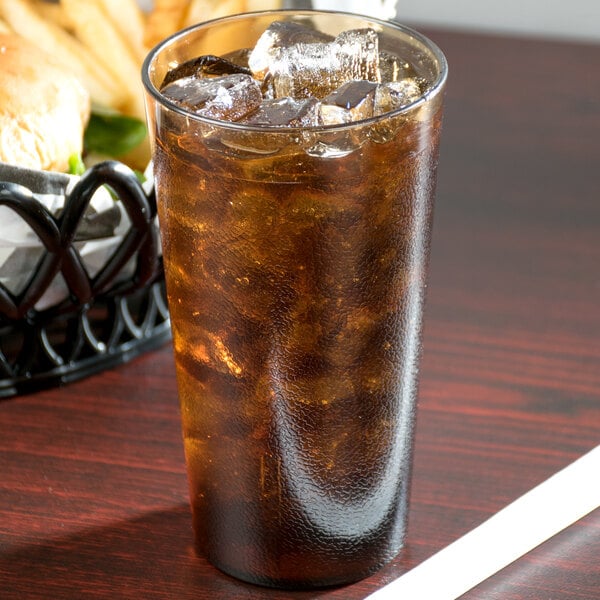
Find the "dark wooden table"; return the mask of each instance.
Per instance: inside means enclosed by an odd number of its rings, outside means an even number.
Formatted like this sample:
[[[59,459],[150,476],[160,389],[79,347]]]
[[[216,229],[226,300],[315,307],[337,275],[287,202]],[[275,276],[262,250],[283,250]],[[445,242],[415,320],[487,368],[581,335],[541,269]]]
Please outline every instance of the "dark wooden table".
[[[378,574],[351,587],[321,592],[288,593],[248,586],[221,574],[194,553],[172,357],[169,346],[147,354],[126,365],[63,388],[0,402],[0,598],[7,599],[306,599],[357,600],[425,559],[600,442],[600,45],[595,46],[431,32],[450,60],[451,72],[441,161],[424,345],[410,528],[405,551]],[[600,511],[596,511],[465,595],[467,599],[600,600]]]

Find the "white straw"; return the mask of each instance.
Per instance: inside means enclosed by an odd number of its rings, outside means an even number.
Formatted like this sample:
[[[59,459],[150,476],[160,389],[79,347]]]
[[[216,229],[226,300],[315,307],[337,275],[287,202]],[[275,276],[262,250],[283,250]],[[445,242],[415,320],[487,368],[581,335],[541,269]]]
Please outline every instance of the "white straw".
[[[365,600],[454,600],[514,561],[600,506],[600,445],[591,451],[508,505],[479,526],[389,584],[368,596]]]

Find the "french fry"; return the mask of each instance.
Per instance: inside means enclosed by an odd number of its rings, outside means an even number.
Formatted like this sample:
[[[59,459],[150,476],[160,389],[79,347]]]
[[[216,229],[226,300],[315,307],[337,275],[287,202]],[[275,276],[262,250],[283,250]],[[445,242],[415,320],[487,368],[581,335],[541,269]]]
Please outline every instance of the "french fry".
[[[59,3],[51,2],[44,0],[34,0],[31,4],[36,13],[42,17],[47,21],[49,21],[55,24],[64,30],[71,32],[70,20],[63,8]]]
[[[11,33],[12,31],[8,25],[1,19],[0,20],[0,33]]]
[[[95,58],[84,45],[55,24],[47,21],[36,12],[31,4],[23,0],[0,0],[0,17],[4,19],[11,29],[53,57],[78,76],[91,95],[92,101],[106,107],[119,109],[127,99],[126,95],[111,78],[109,73],[98,64]]]
[[[141,63],[144,59],[147,53],[147,48],[144,43],[144,39],[145,21],[144,16],[136,0],[96,0],[96,4],[103,10],[115,28],[130,47],[136,59]]]
[[[189,0],[155,0],[153,8],[147,18],[144,39],[146,47],[152,47],[182,27],[187,10],[190,3]]]
[[[281,8],[282,2],[280,1],[276,2],[272,0],[246,0],[245,5],[245,11],[248,12],[270,10]]]
[[[202,39],[202,46],[205,50],[210,49],[210,53],[223,54],[235,49],[252,46],[254,41],[251,33],[245,23],[233,22],[226,27],[216,29],[210,28],[206,30]],[[191,4],[185,19],[184,25],[188,26],[217,18],[242,12],[246,9],[244,0],[192,0]]]
[[[242,12],[246,9],[244,0],[191,0],[183,21],[183,26],[187,26],[213,19]]]
[[[92,0],[61,0],[62,5],[69,16],[76,36],[95,57],[99,64],[103,65],[112,75],[116,83],[127,95],[127,99],[122,108],[124,113],[141,119],[145,119],[145,113],[139,63],[134,56],[128,45],[114,28],[104,11]]]

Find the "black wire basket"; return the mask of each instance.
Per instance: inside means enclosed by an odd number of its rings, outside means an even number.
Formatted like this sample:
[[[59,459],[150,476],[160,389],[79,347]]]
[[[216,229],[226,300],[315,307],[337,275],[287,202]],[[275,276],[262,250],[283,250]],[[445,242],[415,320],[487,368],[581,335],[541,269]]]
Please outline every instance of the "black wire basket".
[[[0,399],[32,392],[74,381],[125,362],[150,349],[156,348],[170,339],[170,325],[164,289],[164,280],[153,189],[145,190],[132,170],[117,161],[108,161],[93,166],[65,192],[60,210],[52,212],[41,202],[29,186],[0,178],[0,208],[26,230],[37,246],[36,258],[28,266],[19,289],[14,289],[0,276]],[[94,222],[96,215],[92,207],[92,200],[100,189],[111,197],[110,218],[120,220],[121,234],[108,247],[100,267],[91,270],[82,251],[92,240],[102,248],[102,231],[106,224]],[[58,281],[65,293],[47,301],[50,288],[55,289]],[[8,247],[9,254],[16,257],[21,249]]]

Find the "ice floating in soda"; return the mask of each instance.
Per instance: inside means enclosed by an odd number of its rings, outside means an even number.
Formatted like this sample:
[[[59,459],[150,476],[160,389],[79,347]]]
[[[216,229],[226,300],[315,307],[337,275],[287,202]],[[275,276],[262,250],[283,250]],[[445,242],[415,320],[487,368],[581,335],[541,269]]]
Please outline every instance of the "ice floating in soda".
[[[275,21],[264,31],[253,49],[246,49],[226,57],[202,56],[177,66],[167,74],[161,92],[176,104],[203,117],[269,127],[307,127],[355,122],[409,105],[423,95],[427,86],[411,64],[401,57],[379,49],[379,35],[373,28],[346,30],[334,37],[300,23]]]

